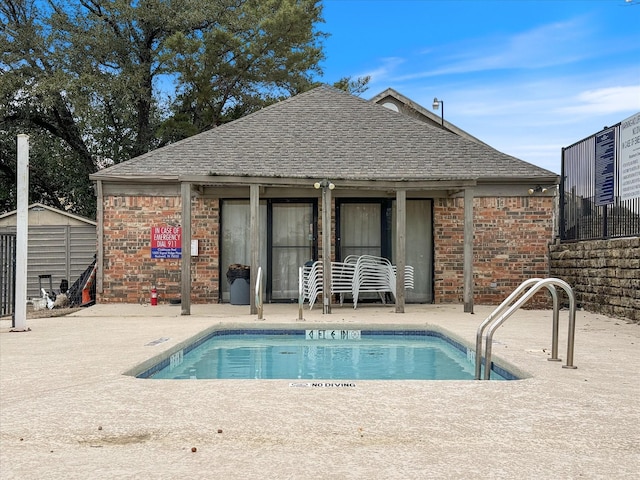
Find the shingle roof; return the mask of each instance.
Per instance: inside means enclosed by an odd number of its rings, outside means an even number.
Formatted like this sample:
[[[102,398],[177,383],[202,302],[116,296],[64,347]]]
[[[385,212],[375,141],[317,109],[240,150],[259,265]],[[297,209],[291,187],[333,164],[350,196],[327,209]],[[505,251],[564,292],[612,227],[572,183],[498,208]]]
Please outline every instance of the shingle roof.
[[[199,175],[295,178],[330,178],[334,180],[410,180],[551,178],[554,173],[460,136],[392,111],[382,106],[328,86],[322,86],[262,109],[250,115],[103,170],[93,175],[93,179],[105,179],[109,177],[165,177],[169,175]]]

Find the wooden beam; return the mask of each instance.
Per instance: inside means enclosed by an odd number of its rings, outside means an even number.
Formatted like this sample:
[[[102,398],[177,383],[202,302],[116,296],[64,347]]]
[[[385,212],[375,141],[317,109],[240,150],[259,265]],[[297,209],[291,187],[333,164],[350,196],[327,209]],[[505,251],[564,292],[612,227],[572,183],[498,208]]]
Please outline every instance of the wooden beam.
[[[473,313],[474,302],[473,295],[473,242],[474,232],[473,209],[474,192],[472,188],[466,188],[464,194],[464,242],[463,265],[463,273],[464,279],[463,294],[464,312],[469,313]]]
[[[327,186],[322,186],[322,242],[323,270],[323,314],[331,314],[331,207],[332,200],[331,189]]]
[[[476,179],[429,179],[371,180],[341,179],[339,183],[341,190],[350,188],[368,190],[386,190],[404,189],[408,190],[441,189],[447,190],[454,189],[460,189],[478,184]],[[285,187],[309,187],[309,177],[296,178],[290,177],[262,177],[185,175],[179,177],[177,181],[188,182],[194,184],[219,186],[230,185],[247,185],[254,184],[268,187],[272,186]],[[122,181],[130,177],[116,177],[100,178],[98,174],[94,174],[96,178],[115,182]],[[152,182],[156,177],[148,177],[145,181]],[[141,177],[137,177],[137,181],[142,181]],[[170,181],[169,177],[164,181]]]
[[[255,300],[255,289],[259,264],[260,245],[259,202],[259,185],[252,184],[250,188],[250,234],[251,256],[250,263],[250,314],[258,314],[258,309]]]
[[[181,185],[182,220],[181,224],[182,228],[182,245],[181,268],[181,315],[190,315],[191,299],[191,257],[190,253],[191,237],[191,184],[184,181]]]
[[[395,313],[405,313],[405,279],[404,274],[406,262],[406,190],[397,190],[396,195],[396,231],[395,248],[396,256],[395,261],[397,270],[396,277],[396,302]]]
[[[181,195],[180,188],[180,183],[176,182],[168,183],[156,183],[110,182],[108,178],[104,180],[96,180],[102,182],[104,195],[117,196],[138,196],[161,197],[178,197]]]
[[[96,219],[97,233],[97,249],[96,264],[97,268],[96,277],[96,293],[103,293],[104,289],[104,207],[104,198],[102,181],[98,180],[96,183],[97,207]]]

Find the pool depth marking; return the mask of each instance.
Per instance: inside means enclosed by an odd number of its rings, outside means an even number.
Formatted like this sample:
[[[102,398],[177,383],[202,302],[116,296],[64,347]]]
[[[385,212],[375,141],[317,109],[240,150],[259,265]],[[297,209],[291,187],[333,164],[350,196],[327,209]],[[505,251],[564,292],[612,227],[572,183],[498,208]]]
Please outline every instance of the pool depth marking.
[[[312,330],[305,330],[305,338],[309,340],[357,340],[361,339],[361,330],[346,330],[324,329],[314,329]]]
[[[170,368],[173,369],[178,366],[182,364],[184,359],[184,355],[183,350],[179,350],[171,355],[170,358]]]

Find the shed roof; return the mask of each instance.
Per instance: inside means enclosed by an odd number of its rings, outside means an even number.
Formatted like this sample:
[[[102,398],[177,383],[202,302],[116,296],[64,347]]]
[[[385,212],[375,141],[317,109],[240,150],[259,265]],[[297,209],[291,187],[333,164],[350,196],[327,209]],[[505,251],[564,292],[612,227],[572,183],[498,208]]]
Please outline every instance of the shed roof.
[[[557,174],[498,151],[490,146],[464,137],[328,86],[321,86],[307,92],[290,98],[234,121],[105,169],[91,176],[95,180],[120,179],[124,178],[167,179],[180,176],[221,176],[289,178],[330,178],[334,180],[401,181],[424,180],[485,180],[556,179]]]
[[[28,217],[29,225],[88,225],[95,226],[96,222],[90,219],[61,210],[39,203],[34,203],[28,206]],[[11,226],[15,226],[17,217],[17,209],[0,215],[0,227]]]

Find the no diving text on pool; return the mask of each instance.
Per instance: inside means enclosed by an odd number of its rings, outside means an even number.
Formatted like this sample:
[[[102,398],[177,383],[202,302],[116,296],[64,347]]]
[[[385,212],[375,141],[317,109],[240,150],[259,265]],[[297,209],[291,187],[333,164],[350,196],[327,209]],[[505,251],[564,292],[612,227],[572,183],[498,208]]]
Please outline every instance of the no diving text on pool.
[[[308,387],[352,387],[352,388],[356,387],[356,383],[344,382],[339,383],[321,382],[299,382],[295,383],[291,382],[293,383],[289,383],[289,387],[299,387],[303,388]]]
[[[352,340],[361,338],[361,330],[327,330],[319,329],[317,330],[305,330],[305,338],[309,340]]]

